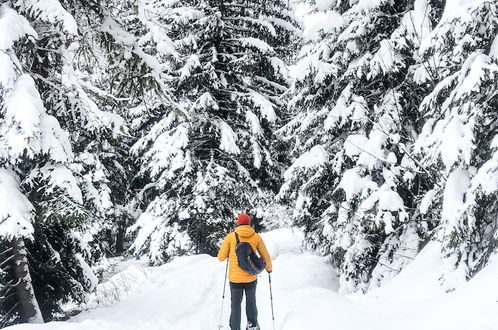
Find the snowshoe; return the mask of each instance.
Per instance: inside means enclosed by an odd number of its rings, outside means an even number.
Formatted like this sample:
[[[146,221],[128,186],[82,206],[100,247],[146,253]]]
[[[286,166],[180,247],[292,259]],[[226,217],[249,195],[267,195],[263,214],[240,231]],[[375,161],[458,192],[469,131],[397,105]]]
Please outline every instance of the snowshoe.
[[[257,326],[247,326],[246,330],[260,330],[260,329],[259,325],[255,325]]]

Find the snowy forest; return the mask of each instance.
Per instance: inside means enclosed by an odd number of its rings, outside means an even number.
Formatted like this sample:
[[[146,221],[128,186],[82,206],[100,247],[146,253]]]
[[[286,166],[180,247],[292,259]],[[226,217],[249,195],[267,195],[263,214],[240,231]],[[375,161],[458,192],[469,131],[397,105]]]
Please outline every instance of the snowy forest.
[[[324,258],[337,274],[340,294],[366,294],[392,280],[428,246],[436,246],[445,265],[437,283],[449,293],[462,281],[468,281],[486,267],[498,252],[498,0],[15,0],[0,0],[0,326],[66,320],[80,311],[102,281],[111,259],[142,260],[149,268],[164,265],[179,257],[204,254],[215,256],[223,238],[233,229],[238,213],[249,213],[259,233],[288,227],[303,233],[302,247]]]

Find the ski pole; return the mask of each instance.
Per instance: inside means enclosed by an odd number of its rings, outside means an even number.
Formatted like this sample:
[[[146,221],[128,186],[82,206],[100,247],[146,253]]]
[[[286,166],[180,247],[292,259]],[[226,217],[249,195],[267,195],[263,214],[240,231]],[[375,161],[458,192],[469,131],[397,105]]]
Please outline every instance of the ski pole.
[[[275,319],[274,315],[273,300],[272,292],[271,279],[271,275],[272,274],[268,273],[269,279],[270,297],[271,302],[272,320],[273,326],[273,330],[275,330]]]
[[[226,284],[228,269],[228,260],[227,260],[225,272],[224,281],[223,292],[221,308],[220,314],[219,327],[217,328],[221,329],[223,327],[222,322],[223,309],[224,305],[225,292]]]

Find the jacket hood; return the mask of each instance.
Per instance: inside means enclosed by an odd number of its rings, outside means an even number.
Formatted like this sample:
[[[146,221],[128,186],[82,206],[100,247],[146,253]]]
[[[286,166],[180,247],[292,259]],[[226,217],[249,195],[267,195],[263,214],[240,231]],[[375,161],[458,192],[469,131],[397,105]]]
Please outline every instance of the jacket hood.
[[[244,238],[248,238],[254,235],[255,234],[255,230],[249,225],[241,225],[237,227],[236,226],[235,231],[240,237]]]

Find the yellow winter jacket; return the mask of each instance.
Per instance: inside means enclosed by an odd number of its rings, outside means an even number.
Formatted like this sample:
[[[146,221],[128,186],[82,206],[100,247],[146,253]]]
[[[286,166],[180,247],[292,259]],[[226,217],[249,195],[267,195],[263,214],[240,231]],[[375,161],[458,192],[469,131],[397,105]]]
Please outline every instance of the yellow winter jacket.
[[[235,232],[232,232],[225,237],[217,256],[220,261],[224,261],[228,256],[229,260],[229,281],[235,283],[248,283],[256,280],[258,275],[251,275],[243,270],[239,267],[235,250],[236,242]],[[266,263],[266,270],[270,272],[272,271],[272,265],[270,256],[262,239],[250,225],[240,225],[235,230],[239,236],[239,240],[242,242],[248,242],[254,250],[258,252],[264,259]]]

